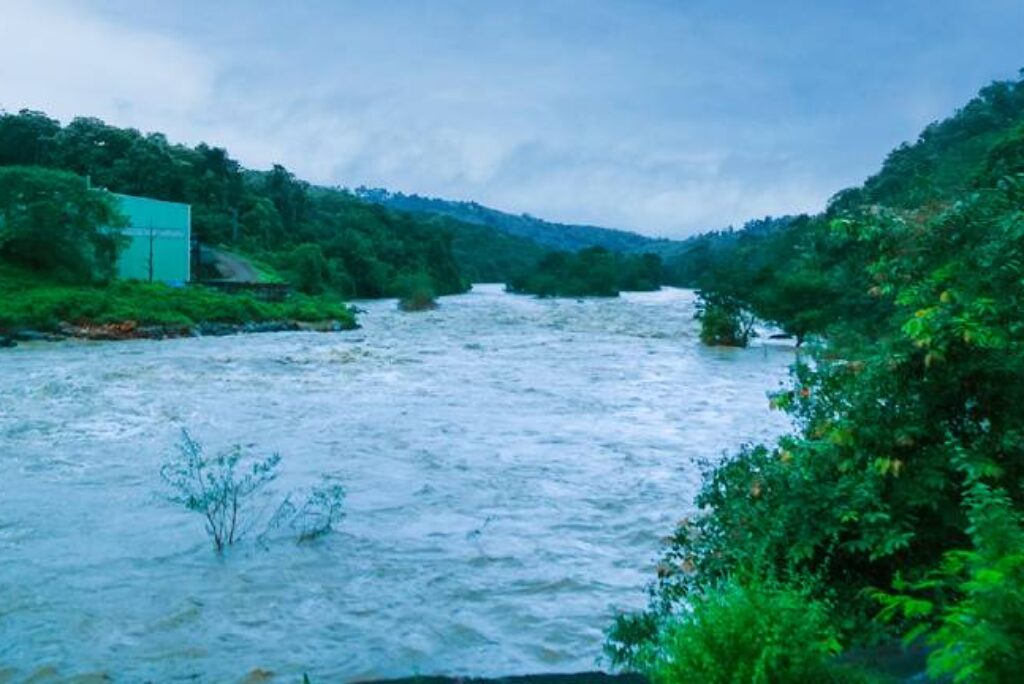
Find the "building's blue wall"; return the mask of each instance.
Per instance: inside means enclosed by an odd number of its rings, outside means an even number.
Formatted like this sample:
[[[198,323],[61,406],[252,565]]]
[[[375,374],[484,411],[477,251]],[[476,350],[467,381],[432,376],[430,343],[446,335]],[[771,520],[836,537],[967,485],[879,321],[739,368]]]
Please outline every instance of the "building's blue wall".
[[[174,283],[182,283],[190,281],[190,252],[191,230],[189,205],[118,194],[121,211],[129,218],[129,225],[121,231],[130,241],[120,254],[118,261],[118,276],[125,279]]]

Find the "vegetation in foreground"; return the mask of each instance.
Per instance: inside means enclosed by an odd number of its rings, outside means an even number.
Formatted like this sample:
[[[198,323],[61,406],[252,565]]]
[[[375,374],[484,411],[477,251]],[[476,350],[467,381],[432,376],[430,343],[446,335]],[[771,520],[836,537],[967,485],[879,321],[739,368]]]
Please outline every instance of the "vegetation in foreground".
[[[679,525],[665,551],[646,611],[618,617],[606,646],[615,665],[648,671],[661,681],[809,681],[802,673],[819,665],[824,654],[896,640],[928,647],[928,675],[957,682],[1010,683],[1024,667],[1024,309],[1024,80],[991,84],[952,118],[929,126],[914,145],[901,146],[863,187],[839,193],[821,216],[793,219],[782,229],[742,238],[716,256],[701,284],[708,303],[725,300],[812,343],[797,358],[791,387],[773,395],[773,406],[794,418],[795,432],[770,445],[749,446],[707,469],[697,503],[701,514]],[[732,637],[747,620],[761,646],[745,650]],[[813,634],[787,608],[798,599],[806,607]],[[753,620],[762,609],[771,619],[767,626]],[[810,681],[836,681],[818,673]]]
[[[662,264],[660,258],[655,254],[632,255],[615,253],[600,247],[593,247],[575,253],[551,252],[538,261],[534,267],[510,279],[506,286],[509,292],[547,297],[616,297],[622,291],[649,291],[660,289]]]

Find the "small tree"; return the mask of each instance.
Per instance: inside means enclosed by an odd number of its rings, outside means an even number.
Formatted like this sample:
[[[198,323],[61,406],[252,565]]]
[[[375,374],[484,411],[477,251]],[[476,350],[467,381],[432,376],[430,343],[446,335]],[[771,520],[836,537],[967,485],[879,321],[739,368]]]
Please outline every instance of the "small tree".
[[[437,308],[435,289],[432,280],[428,274],[422,271],[409,274],[402,274],[396,278],[394,287],[399,295],[399,308],[404,311],[411,312],[424,311]]]
[[[299,291],[308,294],[320,294],[324,292],[326,283],[330,280],[330,271],[328,262],[320,245],[313,243],[305,243],[293,248],[288,257],[289,265],[294,274],[295,280],[294,284]]]
[[[0,257],[20,265],[76,282],[110,279],[114,276],[117,256],[124,240],[117,228],[126,225],[126,220],[118,210],[116,200],[109,192],[90,188],[85,179],[67,172],[31,167],[0,168]]]
[[[700,338],[703,343],[712,346],[722,346],[745,347],[749,344],[749,340],[755,335],[754,327],[756,318],[738,302],[726,296],[701,292],[695,316],[701,323]]]
[[[202,447],[185,429],[182,434],[178,449],[178,457],[161,468],[161,477],[171,490],[169,500],[203,516],[206,530],[218,552],[239,540],[249,528],[243,524],[246,504],[256,493],[276,478],[276,469],[280,461],[278,454],[253,462],[246,471],[239,472],[239,464],[242,459],[241,447],[237,446],[225,453],[207,458]]]

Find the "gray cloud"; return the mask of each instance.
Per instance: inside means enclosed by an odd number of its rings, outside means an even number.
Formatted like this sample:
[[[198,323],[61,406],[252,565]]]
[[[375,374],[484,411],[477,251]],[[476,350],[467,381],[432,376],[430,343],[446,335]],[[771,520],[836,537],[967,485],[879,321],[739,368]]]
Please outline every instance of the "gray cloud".
[[[1024,5],[1009,0],[963,3],[954,0],[844,3],[795,2],[613,2],[609,0],[526,1],[221,3],[94,0],[76,4],[7,1],[0,31],[0,107],[42,109],[61,118],[95,114],[117,124],[167,132],[174,139],[223,145],[246,164],[264,167],[278,161],[314,182],[355,186],[364,184],[480,202],[558,220],[631,228],[651,234],[679,236],[761,215],[817,210],[832,193],[874,171],[887,150],[960,104],[989,79],[1011,76],[1023,62]]]

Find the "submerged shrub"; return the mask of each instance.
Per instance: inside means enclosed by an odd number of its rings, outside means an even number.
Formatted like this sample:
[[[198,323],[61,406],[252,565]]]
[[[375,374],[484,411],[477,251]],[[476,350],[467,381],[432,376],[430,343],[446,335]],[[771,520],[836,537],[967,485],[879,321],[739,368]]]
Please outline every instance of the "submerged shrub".
[[[728,298],[701,293],[695,317],[701,322],[700,338],[703,343],[710,346],[746,347],[754,333],[754,318],[738,303]]]
[[[403,311],[412,312],[429,310],[437,308],[436,293],[432,279],[427,273],[421,272],[410,274],[404,274],[396,278],[395,289],[399,296],[399,308]]]
[[[328,482],[311,489],[305,497],[303,503],[298,505],[293,502],[294,494],[290,494],[282,503],[268,525],[268,530],[288,527],[294,532],[299,542],[311,541],[330,533],[344,517],[344,502],[346,494],[345,488],[341,484]]]
[[[273,531],[286,528],[301,542],[313,540],[330,533],[344,517],[345,488],[339,483],[328,479],[304,493],[289,493],[269,519],[251,507],[252,500],[267,485],[276,479],[281,457],[277,454],[261,460],[245,459],[239,446],[214,457],[206,457],[202,445],[183,429],[176,458],[161,468],[161,477],[171,491],[169,500],[203,516],[206,530],[218,552],[240,540],[247,533],[258,527],[263,527],[256,540],[262,544]]]
[[[238,467],[244,458],[240,447],[236,446],[230,451],[211,457],[206,456],[202,447],[187,431],[183,429],[176,459],[164,465],[160,470],[161,477],[170,489],[169,500],[201,515],[204,519],[204,527],[218,552],[238,541],[251,527],[253,521],[247,519],[249,503],[253,496],[276,478],[280,456],[276,453],[264,459],[251,462],[246,469]]]

